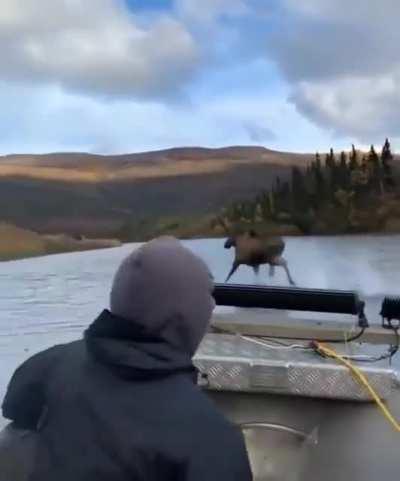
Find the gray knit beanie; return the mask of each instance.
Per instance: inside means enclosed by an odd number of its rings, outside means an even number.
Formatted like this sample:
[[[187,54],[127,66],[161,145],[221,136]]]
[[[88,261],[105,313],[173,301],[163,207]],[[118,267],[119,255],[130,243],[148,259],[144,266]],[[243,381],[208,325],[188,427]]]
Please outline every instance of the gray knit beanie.
[[[149,242],[134,251],[123,260],[114,277],[110,298],[110,309],[113,314],[124,318],[144,327],[148,333],[157,335],[176,348],[193,355],[206,332],[214,306],[214,300],[212,296],[213,284],[212,277],[205,263],[173,237],[160,237]]]

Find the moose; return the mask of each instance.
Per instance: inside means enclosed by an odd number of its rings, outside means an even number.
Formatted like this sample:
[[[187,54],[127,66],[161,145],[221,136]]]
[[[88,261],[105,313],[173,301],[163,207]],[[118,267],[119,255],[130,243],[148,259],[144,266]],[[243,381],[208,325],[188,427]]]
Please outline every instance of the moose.
[[[228,234],[228,237],[224,245],[225,249],[235,248],[235,256],[232,267],[225,281],[226,283],[241,265],[246,265],[252,267],[255,274],[258,278],[260,266],[264,264],[268,264],[270,278],[274,275],[275,266],[281,266],[285,271],[290,285],[296,285],[290,273],[286,260],[282,255],[285,248],[285,243],[281,237],[263,236],[259,235],[254,229],[248,229],[243,232],[236,234],[229,234],[227,226],[223,220],[218,220]]]

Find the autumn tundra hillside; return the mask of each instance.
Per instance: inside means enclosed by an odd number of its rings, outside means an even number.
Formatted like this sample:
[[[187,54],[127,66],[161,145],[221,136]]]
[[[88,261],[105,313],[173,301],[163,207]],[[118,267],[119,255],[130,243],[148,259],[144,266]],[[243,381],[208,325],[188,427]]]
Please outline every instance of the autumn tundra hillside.
[[[399,158],[392,153],[388,139],[382,148],[371,147],[370,151],[362,152],[354,147],[347,152],[331,152],[318,154],[301,154],[273,151],[262,147],[192,148],[177,148],[152,152],[122,155],[95,155],[83,153],[60,153],[41,155],[8,155],[0,158],[0,221],[44,235],[66,235],[76,239],[85,238],[114,239],[118,241],[140,241],[159,234],[168,233],[187,238],[225,235],[226,224],[233,230],[251,225],[271,233],[298,235],[309,234],[334,234],[368,232],[400,232],[400,195]]]
[[[259,147],[228,147],[219,149],[197,148],[177,148],[152,152],[121,155],[95,155],[83,153],[58,153],[42,155],[11,155],[0,157],[0,221],[6,222],[41,233],[52,234],[62,233],[92,237],[115,237],[125,240],[136,240],[148,237],[164,231],[174,231],[189,236],[209,234],[209,219],[224,206],[231,202],[250,199],[259,191],[270,187],[276,176],[287,178],[292,166],[305,167],[310,155],[278,152]]]

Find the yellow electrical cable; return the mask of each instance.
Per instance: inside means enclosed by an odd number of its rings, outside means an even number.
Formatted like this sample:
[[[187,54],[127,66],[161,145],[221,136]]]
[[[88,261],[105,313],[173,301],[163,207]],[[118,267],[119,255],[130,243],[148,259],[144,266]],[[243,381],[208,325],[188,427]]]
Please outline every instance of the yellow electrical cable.
[[[383,414],[388,420],[392,425],[396,431],[400,432],[400,423],[396,420],[382,401],[365,376],[361,371],[361,370],[331,348],[328,347],[322,343],[318,342],[315,342],[316,347],[320,353],[324,354],[337,360],[344,364],[351,372],[356,378],[367,390],[371,395],[373,399],[381,410]]]

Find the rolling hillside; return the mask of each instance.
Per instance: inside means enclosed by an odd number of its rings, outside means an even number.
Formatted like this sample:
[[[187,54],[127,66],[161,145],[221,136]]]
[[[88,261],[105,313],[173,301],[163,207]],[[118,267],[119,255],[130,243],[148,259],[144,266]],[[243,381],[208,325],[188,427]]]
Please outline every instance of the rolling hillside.
[[[278,152],[259,147],[228,147],[218,149],[196,148],[178,148],[160,151],[133,154],[105,156],[80,153],[58,153],[42,155],[11,155],[0,157],[0,220],[45,233],[83,234],[89,236],[113,236],[123,232],[125,236],[134,238],[144,230],[151,234],[155,224],[182,217],[189,222],[205,218],[233,200],[250,198],[261,189],[269,187],[278,174],[283,178],[287,176],[292,165],[304,166],[311,159],[310,155]]]

